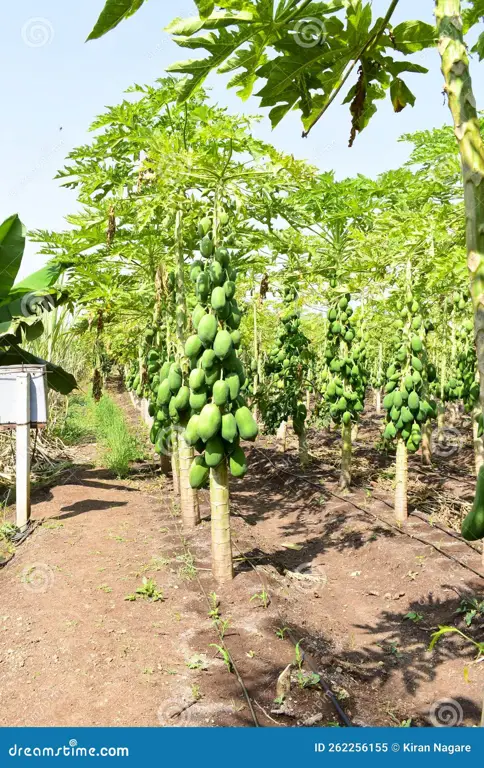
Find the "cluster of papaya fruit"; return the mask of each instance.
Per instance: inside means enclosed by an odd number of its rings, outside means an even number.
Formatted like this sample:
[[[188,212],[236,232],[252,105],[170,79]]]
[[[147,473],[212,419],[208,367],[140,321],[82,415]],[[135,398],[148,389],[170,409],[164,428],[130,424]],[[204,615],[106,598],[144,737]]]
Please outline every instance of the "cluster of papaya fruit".
[[[192,314],[193,334],[186,339],[184,351],[190,371],[185,385],[181,380],[176,396],[183,399],[186,426],[184,436],[187,443],[195,448],[199,454],[193,461],[190,473],[190,483],[193,488],[202,488],[208,481],[210,468],[215,468],[227,457],[232,476],[243,477],[248,469],[245,454],[240,444],[240,439],[254,441],[258,433],[258,426],[241,392],[247,385],[246,373],[237,353],[241,343],[240,325],[242,314],[234,297],[237,272],[232,268],[230,252],[222,245],[216,247],[211,236],[211,221],[207,216],[199,224],[200,245],[199,249],[204,261],[197,260],[192,264],[190,275],[195,287],[198,302]],[[221,224],[226,223],[226,219],[221,217]],[[173,394],[173,387],[168,383],[168,387]]]
[[[404,302],[398,301],[397,308],[400,314],[400,325],[403,329],[403,342],[401,338],[394,353],[394,359],[386,372],[385,396],[382,404],[387,412],[387,422],[383,435],[384,439],[390,441],[400,438],[404,440],[410,453],[415,453],[419,448],[422,438],[421,426],[429,420],[437,417],[437,407],[436,402],[428,399],[426,390],[431,371],[427,361],[423,340],[426,332],[425,325],[421,316],[419,304],[409,289]]]
[[[307,416],[307,410],[303,400],[307,385],[307,375],[310,361],[309,342],[301,327],[301,312],[293,306],[298,297],[298,286],[293,283],[284,286],[283,299],[284,309],[280,318],[280,325],[274,345],[269,352],[265,365],[265,372],[268,377],[268,387],[261,400],[264,422],[269,432],[273,433],[283,421],[293,420],[293,426],[297,435],[302,433]]]
[[[356,322],[350,303],[351,295],[346,293],[332,300],[328,314],[328,323],[327,344],[325,352],[326,368],[321,375],[323,397],[330,405],[330,415],[333,423],[346,425],[359,420],[359,414],[363,411],[365,394],[368,379],[365,367],[366,359],[365,344],[367,340],[361,330],[356,330]],[[336,286],[336,281],[331,281],[332,288]]]

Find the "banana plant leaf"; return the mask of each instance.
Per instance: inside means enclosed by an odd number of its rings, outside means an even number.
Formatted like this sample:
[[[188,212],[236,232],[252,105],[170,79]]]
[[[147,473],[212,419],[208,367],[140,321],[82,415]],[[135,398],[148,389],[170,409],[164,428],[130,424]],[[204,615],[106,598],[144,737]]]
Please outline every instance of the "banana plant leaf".
[[[26,351],[16,345],[12,345],[6,349],[0,350],[0,366],[19,365],[23,363],[27,364],[42,365],[46,365],[48,387],[63,395],[67,395],[77,388],[76,378],[61,367],[37,357]]]
[[[7,300],[13,286],[21,264],[25,247],[26,231],[17,214],[15,214],[4,221],[0,226],[0,302]]]

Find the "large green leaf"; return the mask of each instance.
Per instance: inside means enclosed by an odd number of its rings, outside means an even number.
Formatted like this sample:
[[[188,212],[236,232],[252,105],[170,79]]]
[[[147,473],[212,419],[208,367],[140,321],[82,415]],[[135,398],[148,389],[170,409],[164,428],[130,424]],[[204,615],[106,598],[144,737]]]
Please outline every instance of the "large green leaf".
[[[60,276],[66,269],[66,264],[52,261],[39,270],[31,274],[21,281],[15,284],[10,291],[6,301],[0,300],[0,306],[7,303],[17,300],[31,293],[40,295],[44,295],[58,280]]]
[[[403,53],[408,54],[417,52],[435,45],[437,36],[435,27],[421,21],[406,21],[396,26],[393,31],[393,39],[397,50]]]
[[[0,226],[0,301],[7,298],[14,283],[22,261],[25,245],[26,230],[16,213],[3,222]]]
[[[18,365],[22,363],[40,365],[45,365],[47,370],[47,375],[48,387],[61,394],[67,395],[77,388],[77,382],[74,376],[66,371],[61,367],[37,357],[17,346],[14,345],[0,352],[0,366]]]
[[[117,26],[122,21],[137,12],[146,0],[107,0],[104,8],[87,40],[98,39]]]

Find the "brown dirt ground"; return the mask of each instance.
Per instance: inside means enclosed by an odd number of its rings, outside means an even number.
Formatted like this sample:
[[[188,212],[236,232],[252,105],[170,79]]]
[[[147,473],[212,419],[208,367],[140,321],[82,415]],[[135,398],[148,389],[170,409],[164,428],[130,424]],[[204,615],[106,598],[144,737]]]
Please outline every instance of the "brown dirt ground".
[[[484,595],[483,579],[463,566],[484,574],[480,553],[413,515],[402,531],[392,526],[392,457],[375,450],[379,420],[371,413],[364,420],[356,446],[354,489],[345,496],[338,495],[338,434],[324,431],[310,433],[311,463],[302,480],[293,439],[284,455],[271,437],[249,447],[251,470],[245,481],[232,483],[233,534],[236,577],[230,585],[217,588],[210,575],[210,534],[208,493],[201,493],[203,521],[195,533],[183,536],[169,478],[162,476],[154,462],[140,462],[124,482],[96,466],[96,446],[81,446],[75,464],[56,487],[35,493],[33,511],[37,527],[0,572],[0,725],[115,726],[251,726],[254,721],[236,673],[230,672],[215,645],[221,643],[208,615],[207,595],[216,590],[227,645],[262,727],[342,724],[327,694],[310,682],[310,662],[331,687],[347,716],[357,725],[397,726],[410,719],[414,726],[432,725],[431,706],[450,698],[463,726],[478,725],[482,696],[482,665],[472,665],[475,655],[461,638],[447,634],[432,653],[428,651],[430,635],[440,625],[453,624],[481,641],[483,622],[476,618],[468,631],[457,611],[463,594]],[[457,453],[437,460],[432,469],[421,468],[418,456],[411,459],[411,510],[419,510],[425,518],[456,529],[472,498],[471,447],[467,442]],[[296,656],[290,635],[306,653],[301,680],[293,669],[291,690],[283,706],[274,703],[278,676]],[[162,601],[126,600],[141,584],[144,576],[153,578],[165,596]],[[126,394],[115,394],[136,427],[140,421]],[[422,616],[417,623],[403,617],[411,611]],[[265,590],[270,598],[267,608],[259,596]],[[449,559],[426,541],[462,562]]]

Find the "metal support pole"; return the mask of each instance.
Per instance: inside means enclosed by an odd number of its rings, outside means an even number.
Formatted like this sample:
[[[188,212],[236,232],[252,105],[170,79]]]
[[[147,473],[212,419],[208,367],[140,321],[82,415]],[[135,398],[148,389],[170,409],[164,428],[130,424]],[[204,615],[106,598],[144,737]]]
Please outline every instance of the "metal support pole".
[[[19,373],[17,378],[16,427],[16,524],[22,533],[29,525],[31,509],[30,496],[30,380],[30,373]]]

